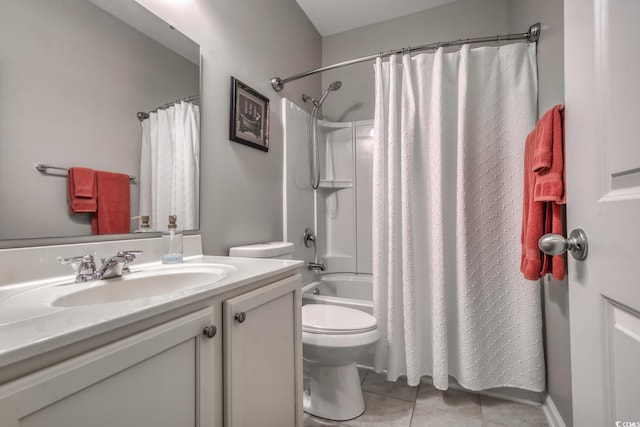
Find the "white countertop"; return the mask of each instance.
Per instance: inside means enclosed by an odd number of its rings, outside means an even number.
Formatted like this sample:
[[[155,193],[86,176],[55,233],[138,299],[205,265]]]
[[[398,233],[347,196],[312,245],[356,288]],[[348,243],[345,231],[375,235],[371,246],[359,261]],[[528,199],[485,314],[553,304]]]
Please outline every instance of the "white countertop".
[[[73,282],[74,276],[58,277],[51,279],[14,284],[0,288],[0,368],[20,361],[142,320],[234,289],[254,282],[288,272],[295,272],[304,264],[300,261],[269,259],[254,259],[199,255],[185,258],[185,264],[195,265],[202,264],[224,264],[236,267],[235,271],[219,281],[212,284],[162,295],[110,303],[70,307],[54,307],[44,303],[34,309],[36,314],[26,316],[17,309],[9,307],[3,308],[3,301],[9,296],[32,289],[38,286],[46,286],[66,280]],[[152,267],[163,268],[159,262],[131,265],[132,274],[140,270]]]

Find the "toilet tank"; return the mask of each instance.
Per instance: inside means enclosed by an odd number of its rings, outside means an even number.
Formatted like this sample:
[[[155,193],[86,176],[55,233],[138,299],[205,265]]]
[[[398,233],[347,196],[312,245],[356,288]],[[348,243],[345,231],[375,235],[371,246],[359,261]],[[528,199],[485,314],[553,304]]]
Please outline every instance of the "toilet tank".
[[[287,242],[266,242],[268,243],[263,243],[241,246],[232,247],[229,251],[229,256],[237,257],[258,258],[292,259],[294,248],[293,243]]]

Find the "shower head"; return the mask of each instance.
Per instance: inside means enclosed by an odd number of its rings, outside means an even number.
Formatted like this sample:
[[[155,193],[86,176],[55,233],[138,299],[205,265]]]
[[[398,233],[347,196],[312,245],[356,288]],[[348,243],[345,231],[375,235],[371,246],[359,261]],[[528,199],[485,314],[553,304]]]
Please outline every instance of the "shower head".
[[[336,91],[340,89],[342,85],[343,84],[339,81],[333,81],[329,86],[322,95],[315,108],[319,108],[326,98],[331,91]]]
[[[336,91],[340,89],[342,85],[342,82],[340,81],[335,81],[331,83],[328,88],[329,91]]]

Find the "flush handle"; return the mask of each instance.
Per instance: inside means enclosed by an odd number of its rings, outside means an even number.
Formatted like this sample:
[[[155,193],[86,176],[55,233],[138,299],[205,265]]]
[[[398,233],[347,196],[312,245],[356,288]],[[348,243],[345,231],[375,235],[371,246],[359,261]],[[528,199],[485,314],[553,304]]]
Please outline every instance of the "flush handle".
[[[552,255],[561,255],[568,251],[569,251],[576,260],[581,261],[586,259],[588,251],[588,244],[586,235],[582,229],[575,229],[570,234],[569,239],[557,234],[546,234],[539,239],[538,246],[545,254]]]
[[[237,322],[239,323],[243,323],[246,319],[246,313],[244,312],[238,312],[240,313],[236,313],[234,317]]]

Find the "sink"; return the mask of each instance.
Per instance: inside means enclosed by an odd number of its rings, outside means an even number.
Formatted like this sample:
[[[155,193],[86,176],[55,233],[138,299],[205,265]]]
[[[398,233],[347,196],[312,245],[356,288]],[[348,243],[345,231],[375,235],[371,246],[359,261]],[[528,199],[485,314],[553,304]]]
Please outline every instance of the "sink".
[[[235,267],[224,264],[177,264],[175,265],[165,265],[138,270],[121,277],[84,283],[64,282],[35,288],[12,295],[0,301],[0,313],[5,309],[12,311],[22,311],[30,317],[34,317],[33,311],[42,311],[42,314],[55,308],[87,306],[156,297],[172,298],[172,294],[214,284],[236,271]]]
[[[179,266],[160,268],[136,272],[116,278],[98,281],[87,288],[63,295],[53,300],[51,305],[55,307],[70,307],[110,303],[145,298],[182,291],[213,284],[228,276],[236,267],[221,265],[194,266],[184,265]]]

